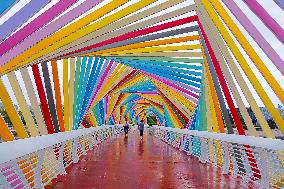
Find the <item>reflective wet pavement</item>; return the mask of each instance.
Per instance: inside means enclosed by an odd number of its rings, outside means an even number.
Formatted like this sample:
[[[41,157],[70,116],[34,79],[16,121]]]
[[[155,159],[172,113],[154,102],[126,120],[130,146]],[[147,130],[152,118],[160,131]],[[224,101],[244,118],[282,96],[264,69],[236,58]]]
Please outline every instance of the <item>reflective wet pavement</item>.
[[[185,189],[189,188],[212,189],[225,189],[242,188],[240,180],[227,175],[222,175],[220,170],[209,165],[200,163],[196,158],[188,156],[184,153],[177,150],[156,138],[150,135],[145,136],[143,141],[140,141],[138,131],[131,131],[128,138],[125,138],[123,134],[107,140],[88,153],[80,162],[68,168],[66,176],[57,180],[53,185],[47,188],[60,189],[148,189]]]

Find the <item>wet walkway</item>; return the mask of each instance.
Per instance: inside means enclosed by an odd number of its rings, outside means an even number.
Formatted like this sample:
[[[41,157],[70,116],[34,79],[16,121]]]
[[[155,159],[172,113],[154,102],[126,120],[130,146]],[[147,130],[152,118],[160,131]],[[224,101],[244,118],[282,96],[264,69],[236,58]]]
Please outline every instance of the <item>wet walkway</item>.
[[[196,158],[185,155],[185,153],[178,151],[160,140],[149,135],[145,136],[141,143],[138,136],[138,131],[131,131],[128,138],[124,138],[124,135],[119,135],[107,140],[101,144],[92,151],[87,154],[79,163],[72,166],[67,170],[68,174],[57,182],[50,188],[57,189],[130,189],[185,189],[190,188],[199,189],[227,189],[240,188],[240,181],[237,181],[230,176],[221,174],[221,170],[199,162]]]

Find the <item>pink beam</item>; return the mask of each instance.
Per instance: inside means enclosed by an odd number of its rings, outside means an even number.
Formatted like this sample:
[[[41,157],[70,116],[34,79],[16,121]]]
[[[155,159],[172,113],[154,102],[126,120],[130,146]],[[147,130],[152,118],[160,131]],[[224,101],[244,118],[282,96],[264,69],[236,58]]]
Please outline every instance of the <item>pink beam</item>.
[[[144,74],[161,82],[162,82],[168,86],[166,87],[168,87],[175,91],[179,93],[183,92],[182,95],[187,96],[185,97],[196,103],[198,102],[198,95],[195,94],[191,92],[186,90],[183,88],[173,84],[172,83],[160,78],[159,78],[156,76],[152,74],[146,73],[144,73]],[[196,97],[194,98],[191,97]]]
[[[109,61],[104,61],[102,66],[99,72],[100,72],[97,78],[96,77],[96,81],[94,85],[95,86],[97,86],[103,74],[105,69],[107,68]],[[94,87],[92,92],[91,95],[93,97],[95,93],[97,87]],[[89,102],[88,108],[89,107],[91,103],[91,99]]]
[[[8,62],[13,58],[17,56],[40,41],[59,30],[61,28],[68,24],[70,22],[89,10],[97,5],[100,1],[101,0],[86,0],[75,8],[66,13],[56,20],[50,23],[43,28],[33,33],[27,38],[26,38],[4,54],[2,55],[4,56],[0,56],[0,66],[1,66]]]
[[[145,94],[154,95],[158,95],[158,93],[157,92],[149,91],[140,91],[142,92],[137,91],[137,92],[132,93],[135,94]]]
[[[118,81],[120,82],[116,84],[112,89],[112,90],[110,90],[108,94],[114,90],[116,88],[119,86],[132,76],[138,71],[136,70],[132,70],[134,71],[130,71],[132,72],[130,73],[124,77],[121,81]]]
[[[200,89],[195,88],[188,85],[184,84],[180,82],[175,81],[170,79],[159,76],[146,72],[142,71],[143,72],[149,76],[155,76],[157,79],[158,80],[169,85],[174,86],[179,86],[177,87],[182,86],[183,88],[181,89],[188,91],[186,93],[195,95],[197,94],[195,94],[191,92],[189,92],[191,91],[198,93],[199,93]],[[187,90],[185,89],[189,89]],[[191,90],[189,91],[188,90]]]
[[[249,19],[242,11],[234,1],[230,0],[223,0],[223,1],[236,17],[239,21],[245,28],[258,44],[264,51],[281,73],[284,75],[284,62],[276,51],[272,48],[271,44],[267,41],[259,31],[253,24]]]
[[[107,95],[105,99],[106,100],[105,107],[105,113],[104,111],[105,115],[105,117],[104,115],[105,119],[104,122],[106,125],[108,120],[106,120],[108,111],[108,108],[109,98]]]
[[[244,0],[245,2],[256,15],[264,22],[277,37],[283,44],[284,42],[284,31],[282,28],[271,16],[256,0]]]
[[[34,32],[50,22],[63,12],[78,0],[61,0],[36,18],[30,22],[22,28],[13,34],[8,38],[1,43],[0,44],[0,56],[4,55],[3,54],[11,49],[23,40]]]
[[[94,94],[93,98],[97,97],[99,91],[104,85],[107,81],[107,80],[113,72],[117,65],[117,63],[115,62],[110,62],[110,63],[106,69],[97,88],[95,95]]]
[[[101,84],[102,80],[103,77],[107,70],[109,70],[112,64],[112,61],[105,60],[107,61],[105,62],[104,63],[104,64],[97,79],[95,86],[92,92],[92,97],[89,102],[87,110],[88,110],[93,102],[94,98],[96,95],[98,89]]]

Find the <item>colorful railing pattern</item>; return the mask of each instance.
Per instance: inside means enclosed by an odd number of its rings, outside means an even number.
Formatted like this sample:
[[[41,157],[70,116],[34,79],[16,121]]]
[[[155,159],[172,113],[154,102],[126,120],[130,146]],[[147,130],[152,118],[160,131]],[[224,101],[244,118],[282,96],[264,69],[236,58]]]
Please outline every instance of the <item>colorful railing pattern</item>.
[[[159,138],[175,148],[185,152],[189,155],[196,156],[203,163],[209,163],[214,166],[221,168],[224,174],[231,174],[232,176],[241,178],[244,186],[256,188],[280,188],[284,185],[283,175],[284,141],[277,139],[267,139],[252,137],[209,132],[205,131],[192,131],[184,129],[160,127],[155,126],[151,128],[153,135]]]
[[[284,109],[276,105],[284,103],[284,63],[282,54],[284,33],[281,21],[284,17],[282,0],[270,1],[271,8],[278,12],[279,18],[266,6],[264,1],[250,0],[136,0],[77,0],[42,1],[32,0],[21,4],[17,1],[8,0],[0,4],[0,70],[0,141],[4,142],[59,133],[68,131],[105,125],[123,124],[128,121],[134,125],[152,115],[160,126],[218,133],[254,136],[256,141],[265,140],[263,137],[272,139],[284,137]],[[255,165],[258,160],[257,156],[250,157],[253,150],[248,148],[241,155],[252,159],[248,166],[256,171],[251,174],[262,183],[263,171]]]
[[[16,189],[25,188],[36,188],[38,189],[43,188],[59,175],[63,175],[66,174],[66,168],[73,163],[77,163],[82,155],[84,155],[105,140],[122,132],[122,126],[103,126],[101,127],[83,129],[50,135],[46,135],[41,137],[35,137],[28,139],[23,139],[0,144],[1,157],[0,158],[0,188],[6,189],[11,188]]]

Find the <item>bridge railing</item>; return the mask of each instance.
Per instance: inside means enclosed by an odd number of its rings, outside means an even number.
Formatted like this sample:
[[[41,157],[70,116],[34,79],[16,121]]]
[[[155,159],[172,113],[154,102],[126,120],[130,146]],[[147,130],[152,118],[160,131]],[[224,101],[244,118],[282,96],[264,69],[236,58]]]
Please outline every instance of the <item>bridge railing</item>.
[[[119,133],[122,132],[122,127],[116,126],[102,126],[100,127],[96,127],[65,132],[24,139],[17,140],[0,144],[0,188],[7,189],[34,188],[38,189],[42,188],[59,175],[63,175],[66,174],[66,169],[70,164],[78,162],[81,156],[86,154],[86,152],[94,148],[98,144],[110,137]]]
[[[284,187],[284,141],[279,139],[273,139],[258,137],[235,135],[232,134],[216,133],[204,131],[196,131],[184,129],[171,128],[155,126],[153,129],[152,133],[157,137],[176,148],[187,153],[189,155],[195,156],[203,163],[209,163],[221,169],[223,174],[230,174],[234,177],[241,177],[243,184],[251,184],[259,188],[280,188]]]

